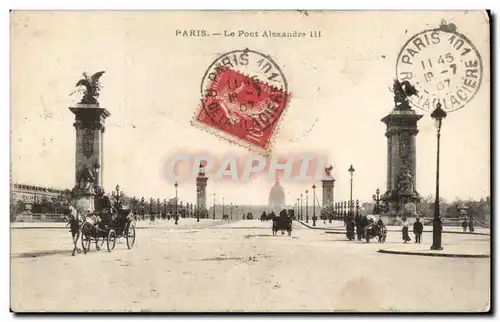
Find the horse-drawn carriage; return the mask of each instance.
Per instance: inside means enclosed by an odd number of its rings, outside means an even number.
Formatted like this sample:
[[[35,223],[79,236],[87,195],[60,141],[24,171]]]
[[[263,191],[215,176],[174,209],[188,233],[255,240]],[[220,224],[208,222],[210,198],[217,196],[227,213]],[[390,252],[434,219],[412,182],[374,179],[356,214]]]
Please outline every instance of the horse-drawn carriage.
[[[106,212],[94,213],[86,217],[81,229],[82,234],[81,239],[82,246],[84,253],[88,252],[93,241],[96,246],[96,250],[99,251],[105,240],[107,243],[107,248],[110,252],[115,248],[117,239],[125,238],[128,249],[132,248],[135,242],[136,235],[135,222],[130,208],[119,208]]]
[[[378,242],[380,243],[384,243],[386,239],[387,235],[387,230],[385,226],[383,225],[378,225],[374,222],[370,222],[365,228],[364,235],[367,243],[369,243],[371,238],[378,238]]]
[[[281,211],[279,216],[275,217],[272,219],[273,223],[272,226],[273,236],[277,235],[278,231],[281,231],[281,234],[284,235],[285,231],[288,233],[288,236],[291,236],[292,228],[292,217],[287,214],[286,210],[282,210],[284,211]]]

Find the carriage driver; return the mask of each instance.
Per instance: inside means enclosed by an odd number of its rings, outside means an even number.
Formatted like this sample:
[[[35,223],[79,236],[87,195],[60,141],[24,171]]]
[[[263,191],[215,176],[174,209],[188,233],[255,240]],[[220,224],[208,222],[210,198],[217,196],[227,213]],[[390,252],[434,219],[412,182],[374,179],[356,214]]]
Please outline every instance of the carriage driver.
[[[109,196],[105,195],[102,198],[102,212],[105,213],[110,213],[112,209],[112,205]]]
[[[96,215],[94,219],[96,222],[103,221],[107,222],[111,220],[112,216],[112,205],[109,196],[105,195],[101,197],[101,210],[99,215]]]

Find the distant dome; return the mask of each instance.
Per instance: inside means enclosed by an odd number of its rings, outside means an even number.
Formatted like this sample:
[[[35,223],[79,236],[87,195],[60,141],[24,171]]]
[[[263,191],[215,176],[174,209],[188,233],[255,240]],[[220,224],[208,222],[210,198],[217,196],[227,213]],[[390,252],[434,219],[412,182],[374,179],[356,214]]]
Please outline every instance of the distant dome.
[[[281,211],[285,206],[285,193],[283,188],[280,184],[278,180],[277,180],[271,190],[269,194],[269,207],[276,212],[277,211]]]

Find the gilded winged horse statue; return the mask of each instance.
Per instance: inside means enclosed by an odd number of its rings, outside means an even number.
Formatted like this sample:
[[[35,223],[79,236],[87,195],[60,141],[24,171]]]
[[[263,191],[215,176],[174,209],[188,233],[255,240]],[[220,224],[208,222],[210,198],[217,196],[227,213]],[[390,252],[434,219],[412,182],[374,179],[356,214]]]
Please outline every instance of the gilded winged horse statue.
[[[99,71],[89,77],[88,73],[83,72],[83,78],[79,80],[75,86],[78,88],[84,87],[83,96],[80,102],[82,104],[98,104],[97,98],[99,97],[99,92],[101,88],[99,81],[101,77],[106,71]],[[79,92],[79,90],[74,90],[70,95],[74,94],[75,92]]]

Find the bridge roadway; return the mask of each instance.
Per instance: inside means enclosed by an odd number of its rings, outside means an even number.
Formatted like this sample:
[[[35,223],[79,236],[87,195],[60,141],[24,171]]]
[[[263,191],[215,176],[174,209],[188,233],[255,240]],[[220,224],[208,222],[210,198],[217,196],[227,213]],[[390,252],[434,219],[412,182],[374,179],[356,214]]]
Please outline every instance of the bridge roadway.
[[[409,256],[376,253],[380,247],[378,243],[349,242],[341,234],[327,234],[320,230],[312,230],[295,222],[292,237],[286,235],[273,237],[268,222],[243,220],[230,222],[185,219],[177,226],[167,223],[160,223],[154,228],[138,229],[136,245],[129,251],[123,241],[110,254],[106,249],[96,252],[94,246],[88,254],[69,255],[72,248],[70,235],[66,229],[11,229],[11,308],[15,311],[207,311],[466,311],[484,311],[489,309],[490,289],[490,258],[475,259]],[[489,243],[489,236],[448,234],[443,236],[443,244],[462,244]],[[401,233],[390,232],[385,246],[401,245]],[[424,233],[423,244],[430,244],[432,237],[430,233]]]

